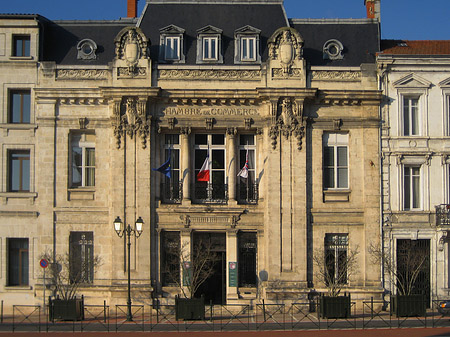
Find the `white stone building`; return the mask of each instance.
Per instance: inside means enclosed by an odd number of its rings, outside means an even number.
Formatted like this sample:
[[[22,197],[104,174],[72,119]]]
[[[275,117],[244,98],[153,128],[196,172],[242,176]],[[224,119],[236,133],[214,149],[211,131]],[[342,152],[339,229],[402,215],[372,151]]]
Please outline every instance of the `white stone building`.
[[[383,198],[383,235],[384,246],[396,264],[402,257],[402,248],[411,247],[420,250],[428,257],[422,267],[413,292],[424,292],[428,301],[448,297],[449,280],[448,210],[449,198],[450,112],[450,41],[387,41],[382,41],[382,52],[378,54],[378,64],[380,83],[384,96],[382,107],[382,136],[383,180],[382,190]],[[391,293],[397,293],[397,287],[388,270],[385,270],[385,288]]]

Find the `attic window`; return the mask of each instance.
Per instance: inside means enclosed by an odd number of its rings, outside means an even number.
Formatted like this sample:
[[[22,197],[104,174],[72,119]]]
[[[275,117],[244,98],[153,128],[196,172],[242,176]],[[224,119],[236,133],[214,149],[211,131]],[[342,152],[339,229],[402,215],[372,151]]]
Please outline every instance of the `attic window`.
[[[223,63],[222,46],[222,30],[210,25],[197,30],[197,64],[214,63]]]
[[[397,46],[402,47],[408,47],[407,43],[403,42],[401,42],[397,44],[399,45]]]
[[[96,55],[97,45],[93,40],[89,39],[83,39],[77,44],[78,54],[77,59],[88,60],[96,59],[97,57]]]
[[[260,63],[261,59],[259,51],[260,47],[260,30],[248,25],[243,27],[236,30],[234,35],[235,39],[235,51],[234,60],[236,64],[245,64]]]
[[[340,41],[333,39],[331,39],[326,42],[323,47],[323,59],[336,60],[340,60],[344,58],[342,54],[344,48],[342,43]]]
[[[164,63],[185,63],[184,46],[184,35],[185,31],[184,29],[174,25],[170,25],[161,29],[160,30],[160,43],[159,62]]]

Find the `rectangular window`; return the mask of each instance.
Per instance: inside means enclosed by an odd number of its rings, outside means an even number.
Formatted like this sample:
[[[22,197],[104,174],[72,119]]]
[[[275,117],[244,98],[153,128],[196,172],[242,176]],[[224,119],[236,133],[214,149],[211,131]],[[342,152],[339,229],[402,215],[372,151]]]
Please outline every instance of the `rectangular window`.
[[[238,237],[239,256],[238,257],[238,283],[239,287],[256,287],[257,283],[257,234],[248,232],[239,232]]]
[[[195,187],[195,197],[197,200],[216,201],[226,201],[227,191],[225,172],[225,134],[195,134],[194,148],[195,175],[196,182]],[[210,172],[208,181],[198,181],[198,175],[207,157],[208,155]]]
[[[69,241],[69,260],[70,278],[70,282],[75,283],[92,283],[94,279],[94,249],[93,232],[70,232]]]
[[[218,48],[218,38],[216,37],[203,37],[203,59],[206,60],[216,60],[218,59],[217,54],[218,56],[217,46]]]
[[[256,181],[256,160],[255,158],[256,154],[255,135],[249,135],[241,134],[239,137],[239,165],[238,172],[239,176],[237,181],[239,190],[238,193],[239,201],[246,203],[252,203],[257,202],[258,196],[258,187]],[[245,178],[245,170],[246,170],[249,177]],[[246,164],[247,158],[248,160],[247,166]]]
[[[8,152],[9,170],[9,185],[8,192],[30,192],[30,150],[12,150]]]
[[[242,37],[241,40],[241,60],[244,61],[255,61],[256,59],[256,38],[254,37]]]
[[[348,134],[324,134],[323,168],[323,182],[324,188],[349,188],[348,177]]]
[[[30,90],[11,90],[9,97],[9,123],[30,123],[31,99]]]
[[[27,238],[7,238],[8,260],[8,286],[25,286],[29,284],[29,246]]]
[[[83,134],[79,135],[72,135],[71,140],[72,163],[71,182],[71,187],[84,187],[95,186],[95,135],[91,134]]]
[[[325,257],[326,275],[325,280],[327,284],[343,284],[347,283],[347,268],[348,240],[348,234],[326,234],[325,239]]]
[[[161,233],[160,249],[161,253],[161,283],[165,286],[169,286],[181,284],[180,283],[180,233],[179,232],[163,231]]]
[[[168,60],[179,60],[180,58],[180,38],[171,36],[173,37],[167,36],[169,37],[165,37],[165,59]]]
[[[420,188],[420,167],[416,166],[405,166],[404,169],[403,183],[404,185],[404,210],[418,209],[421,207]]]
[[[404,121],[403,130],[403,136],[410,136],[419,135],[419,125],[420,127],[419,118],[419,98],[403,97],[403,117]]]
[[[13,36],[13,56],[20,57],[29,57],[30,55],[30,36],[28,35],[17,35]]]
[[[164,178],[164,182],[162,187],[163,197],[164,202],[180,202],[182,189],[181,185],[180,172],[180,155],[179,134],[165,134],[164,155],[164,163],[169,159],[169,153],[170,155],[170,178],[165,175]]]

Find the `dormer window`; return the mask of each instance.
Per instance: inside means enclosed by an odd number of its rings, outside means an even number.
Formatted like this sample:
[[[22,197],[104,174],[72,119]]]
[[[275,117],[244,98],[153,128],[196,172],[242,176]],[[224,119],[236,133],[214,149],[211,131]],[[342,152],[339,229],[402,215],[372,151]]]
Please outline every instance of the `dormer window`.
[[[97,58],[96,54],[97,46],[97,45],[93,40],[89,39],[83,39],[77,44],[77,48],[78,52],[77,59],[88,60],[93,60]]]
[[[202,38],[203,48],[203,60],[214,61],[216,61],[218,52],[217,53],[218,39],[217,37],[204,37]]]
[[[260,47],[260,30],[253,27],[247,25],[235,31],[235,64],[261,63],[261,59],[259,51]]]
[[[171,25],[160,29],[160,47],[159,62],[166,63],[185,63],[184,46],[183,38],[185,30],[181,28],[174,25]]]
[[[333,39],[326,41],[323,47],[323,59],[328,60],[326,59],[333,60],[340,60],[344,58],[343,54],[344,48],[343,44],[340,41]]]
[[[255,61],[256,59],[256,38],[254,37],[242,37],[241,40],[241,60],[244,61]]]
[[[222,46],[222,38],[221,40],[222,30],[212,26],[207,26],[202,28],[197,31],[197,63],[223,63]]]
[[[167,36],[164,43],[165,57],[166,60],[179,60],[180,58],[180,38],[177,36]]]

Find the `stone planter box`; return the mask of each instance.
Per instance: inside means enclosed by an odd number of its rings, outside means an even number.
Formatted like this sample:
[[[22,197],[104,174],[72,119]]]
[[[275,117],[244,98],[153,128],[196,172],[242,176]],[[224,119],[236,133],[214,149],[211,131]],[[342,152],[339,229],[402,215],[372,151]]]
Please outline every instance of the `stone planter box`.
[[[334,319],[341,318],[346,318],[350,317],[351,313],[351,308],[350,295],[339,296],[335,297],[329,296],[321,296],[319,304],[320,304],[320,314],[322,318],[330,318]]]
[[[78,321],[84,319],[84,301],[83,296],[81,299],[77,298],[68,300],[54,299],[50,300],[49,305],[49,319],[53,321],[54,320],[59,320]]]
[[[183,298],[175,297],[175,304],[176,320],[205,320],[205,310],[204,299],[203,297],[199,298]]]
[[[391,313],[393,313],[398,317],[424,317],[426,313],[426,303],[425,299],[423,295],[397,295],[391,297]]]

